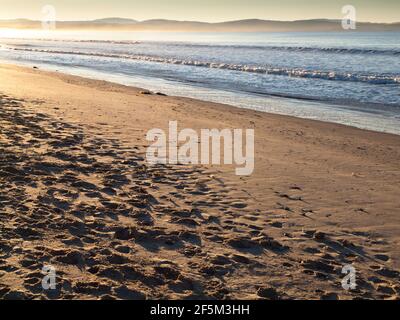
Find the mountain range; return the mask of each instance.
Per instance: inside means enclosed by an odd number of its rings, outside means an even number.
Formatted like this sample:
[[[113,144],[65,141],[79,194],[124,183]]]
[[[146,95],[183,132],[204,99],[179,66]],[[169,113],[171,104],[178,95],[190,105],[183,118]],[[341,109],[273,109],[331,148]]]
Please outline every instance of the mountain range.
[[[287,21],[283,21],[252,19],[212,23],[192,21],[184,21],[157,19],[140,21],[124,18],[113,17],[87,21],[57,21],[57,29],[94,29],[115,30],[138,31],[180,31],[203,32],[291,32],[299,31],[311,32],[343,31],[341,20],[322,19]],[[0,28],[36,29],[40,29],[42,25],[42,21],[37,21],[25,19],[15,19],[13,20],[0,20]],[[380,23],[358,22],[356,31],[400,31],[400,22],[394,23]]]

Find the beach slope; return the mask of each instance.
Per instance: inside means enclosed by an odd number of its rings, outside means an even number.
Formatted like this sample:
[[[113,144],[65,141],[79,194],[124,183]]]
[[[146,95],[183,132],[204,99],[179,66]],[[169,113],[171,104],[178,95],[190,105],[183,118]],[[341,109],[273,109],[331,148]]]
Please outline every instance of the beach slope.
[[[0,299],[80,299],[200,299],[343,299],[364,298],[387,299],[399,298],[400,242],[400,136],[374,132],[333,124],[269,114],[185,98],[151,94],[141,89],[35,69],[6,65],[0,65]],[[153,128],[167,130],[170,119],[178,121],[179,128],[255,129],[255,172],[249,176],[236,176],[234,166],[149,165],[146,161],[146,133]],[[348,291],[342,288],[343,269],[347,264],[355,267],[357,288]],[[42,266],[55,267],[56,289],[47,291],[42,288]]]

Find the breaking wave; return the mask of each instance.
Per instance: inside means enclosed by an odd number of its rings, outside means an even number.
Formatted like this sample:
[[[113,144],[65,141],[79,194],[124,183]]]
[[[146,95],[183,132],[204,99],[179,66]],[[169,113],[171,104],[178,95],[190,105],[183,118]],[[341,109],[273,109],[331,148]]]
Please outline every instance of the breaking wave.
[[[194,60],[186,60],[144,55],[118,54],[93,52],[75,51],[68,51],[41,49],[22,47],[13,47],[7,46],[6,49],[21,51],[37,52],[41,53],[56,54],[75,55],[99,57],[135,60],[157,63],[162,63],[189,66],[198,67],[220,69],[242,72],[256,73],[261,74],[304,78],[328,80],[333,81],[341,81],[362,82],[371,84],[386,85],[400,85],[400,75],[370,74],[372,73],[363,74],[359,73],[311,70],[296,68],[279,68],[271,66],[258,66],[239,64],[220,63]]]
[[[192,48],[201,47],[209,48],[213,47],[218,48],[223,48],[225,47],[230,48],[277,51],[294,52],[317,52],[326,53],[347,54],[370,55],[377,55],[400,56],[400,50],[396,49],[363,48],[330,47],[317,47],[295,46],[286,46],[254,45],[239,45],[231,44],[233,45],[203,44],[172,42],[171,44],[175,46],[188,47]],[[13,38],[6,38],[9,40],[25,40],[32,41],[32,40],[44,42],[55,42],[78,43],[96,43],[128,45],[140,44],[140,41],[130,40],[86,40],[64,39],[35,39]],[[153,41],[145,41],[150,43]]]

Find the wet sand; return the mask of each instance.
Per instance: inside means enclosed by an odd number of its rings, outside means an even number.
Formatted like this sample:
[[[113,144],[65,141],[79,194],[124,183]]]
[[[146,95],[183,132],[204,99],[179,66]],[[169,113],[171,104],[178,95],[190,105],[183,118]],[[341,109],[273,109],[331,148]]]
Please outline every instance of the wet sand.
[[[394,299],[400,297],[400,136],[366,131],[340,125],[269,114],[184,98],[149,94],[141,89],[22,67],[0,65],[0,299],[281,299]],[[250,176],[238,177],[232,166],[150,165],[146,162],[146,132],[153,128],[167,129],[169,120],[177,120],[180,128],[255,128],[255,172]],[[357,290],[348,291],[342,288],[342,267],[351,263],[356,269]],[[56,290],[42,290],[43,265],[52,265],[56,270]]]

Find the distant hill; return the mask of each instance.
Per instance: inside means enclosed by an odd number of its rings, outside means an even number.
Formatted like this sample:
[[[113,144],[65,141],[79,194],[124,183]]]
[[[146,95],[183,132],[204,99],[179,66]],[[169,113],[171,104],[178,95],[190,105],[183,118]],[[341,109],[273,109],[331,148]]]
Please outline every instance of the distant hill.
[[[99,24],[116,24],[120,25],[127,24],[135,24],[139,21],[136,20],[124,18],[120,18],[116,17],[117,18],[107,18],[99,19],[91,21],[92,23]]]
[[[157,19],[142,21],[138,21],[131,19],[114,17],[87,21],[61,21],[57,22],[57,29],[98,29],[140,31],[180,31],[203,32],[292,32],[301,31],[305,32],[309,31],[316,32],[343,31],[340,20],[319,19],[309,20],[287,21],[280,21],[253,19],[223,22],[219,23],[211,23],[191,21],[181,21]],[[400,31],[400,22],[391,24],[383,23],[358,22],[356,31]],[[0,20],[0,28],[10,28],[37,29],[41,28],[41,22],[24,19],[17,19],[13,20]]]

